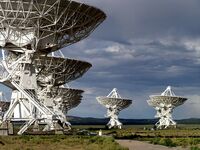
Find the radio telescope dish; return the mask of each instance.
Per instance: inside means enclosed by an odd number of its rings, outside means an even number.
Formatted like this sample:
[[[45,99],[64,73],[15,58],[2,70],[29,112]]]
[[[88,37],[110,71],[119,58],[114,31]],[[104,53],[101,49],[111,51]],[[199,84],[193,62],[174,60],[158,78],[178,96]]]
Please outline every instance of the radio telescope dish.
[[[74,89],[66,88],[55,88],[51,90],[51,95],[52,95],[50,99],[51,102],[51,100],[55,101],[59,101],[59,102],[62,106],[63,110],[61,111],[65,112],[65,114],[71,109],[78,106],[81,103],[83,90]]]
[[[83,74],[87,72],[92,65],[90,63],[83,61],[79,60],[69,59],[57,57],[51,57],[39,56],[34,59],[34,63],[37,71],[37,75],[38,81],[41,85],[45,85],[49,83],[49,82],[53,82],[55,83],[51,83],[55,86],[62,85],[69,82],[81,77]]]
[[[84,91],[76,89],[64,88],[63,86],[62,88],[54,87],[53,89],[52,87],[50,91],[43,92],[47,95],[39,95],[40,99],[42,99],[44,100],[44,104],[54,112],[60,117],[62,121],[61,122],[63,127],[66,126],[70,125],[70,124],[67,120],[66,116],[69,110],[78,106],[81,102],[82,98],[82,94]]]
[[[169,85],[166,90],[160,95],[152,95],[150,96],[150,100],[147,101],[148,104],[156,109],[157,113],[155,117],[158,118],[159,118],[159,120],[156,124],[157,128],[162,129],[162,128],[166,128],[170,126],[175,126],[176,128],[176,123],[177,122],[173,121],[172,115],[173,111],[174,108],[179,106],[183,104],[187,99],[188,98],[179,97],[181,96],[176,96],[171,89],[171,88]]]
[[[1,19],[0,32],[0,46],[5,48],[9,50],[22,52],[26,50],[35,50],[39,52],[45,53],[49,53],[71,44],[79,41],[87,37],[100,23],[104,21],[106,17],[105,13],[98,9],[97,8],[80,3],[69,0],[31,0],[27,1],[21,0],[4,0],[0,2],[0,15]]]
[[[118,116],[120,111],[128,107],[132,104],[132,100],[121,98],[121,97],[118,93],[116,88],[114,88],[108,96],[104,97],[98,97],[96,98],[98,102],[102,105],[107,108],[107,113],[108,114],[105,116],[110,118],[110,120],[107,125],[110,128],[117,127],[121,129],[122,123],[119,121]]]
[[[87,37],[100,24],[105,20],[106,16],[104,12],[97,8],[81,3],[70,0],[2,0],[0,3],[0,45],[2,53],[2,57],[0,65],[0,82],[12,89],[11,101],[8,110],[4,113],[3,122],[18,121],[25,121],[25,123],[18,132],[19,135],[23,134],[31,125],[37,126],[40,131],[39,124],[45,124],[43,131],[57,130],[64,129],[64,125],[69,127],[70,123],[66,121],[66,117],[65,112],[77,106],[81,102],[83,90],[68,89],[64,88],[66,83],[68,83],[81,77],[92,65],[88,62],[67,58],[66,59],[62,53],[62,58],[54,56],[54,52],[64,47],[77,42]],[[54,93],[56,88],[57,95]]]

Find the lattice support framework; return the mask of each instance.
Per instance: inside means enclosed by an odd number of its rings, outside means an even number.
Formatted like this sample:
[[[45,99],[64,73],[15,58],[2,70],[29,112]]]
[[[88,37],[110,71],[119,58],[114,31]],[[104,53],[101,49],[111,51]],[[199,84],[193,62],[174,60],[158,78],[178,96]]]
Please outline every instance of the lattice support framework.
[[[54,56],[54,52],[64,47],[77,42],[85,38],[101,23],[105,20],[106,16],[102,11],[94,7],[70,0],[2,0],[0,3],[0,46],[2,49],[2,60],[0,66],[0,82],[9,87],[13,90],[12,95],[12,100],[9,109],[5,114],[3,120],[6,121],[12,120],[16,114],[21,117],[17,119],[26,121],[25,125],[20,130],[18,134],[23,134],[32,123],[42,122],[47,124],[44,130],[54,130],[56,125],[54,123],[60,121],[69,124],[65,119],[61,106],[64,102],[68,101],[67,109],[77,106],[79,103],[80,97],[76,97],[75,100],[79,99],[77,103],[70,102],[70,100],[62,100],[67,97],[61,97],[54,101],[53,108],[45,106],[45,101],[47,100],[47,94],[54,88],[62,88],[65,84],[82,76],[91,66],[91,64],[83,61],[68,59],[62,57],[58,58]],[[24,108],[19,110],[17,114],[16,109],[22,107]],[[50,52],[53,55],[49,56]],[[41,95],[46,97],[40,97]],[[55,96],[49,96],[52,98]]]

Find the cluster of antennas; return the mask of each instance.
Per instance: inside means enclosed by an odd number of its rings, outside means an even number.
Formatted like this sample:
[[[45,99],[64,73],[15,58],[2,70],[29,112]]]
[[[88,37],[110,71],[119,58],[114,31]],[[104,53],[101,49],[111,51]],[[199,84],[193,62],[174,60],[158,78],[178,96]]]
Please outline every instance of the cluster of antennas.
[[[87,62],[73,59],[63,58],[64,55],[56,56],[54,52],[64,47],[77,42],[85,38],[101,23],[105,20],[106,16],[101,10],[91,6],[69,0],[4,0],[0,2],[0,46],[2,50],[2,60],[0,66],[0,82],[12,89],[12,93],[10,105],[8,109],[1,120],[4,122],[17,121],[26,121],[25,125],[20,130],[17,134],[21,134],[27,130],[27,128],[33,124],[39,125],[41,123],[46,125],[43,130],[45,131],[69,128],[70,123],[66,119],[66,114],[69,110],[78,105],[81,101],[83,90],[74,89],[64,86],[69,82],[81,77],[92,65]]]
[[[166,127],[172,126],[176,126],[176,122],[174,120],[173,122],[172,113],[174,108],[178,106],[183,104],[187,99],[179,96],[176,96],[172,90],[170,86],[168,86],[166,90],[160,95],[152,95],[150,96],[150,100],[147,101],[149,105],[154,107],[157,112],[158,113],[154,116],[157,118],[159,118],[159,120],[156,124],[156,127],[159,129],[168,128]],[[115,87],[106,97],[97,97],[97,101],[102,105],[107,108],[107,113],[106,117],[110,118],[110,120],[107,125],[110,128],[117,127],[121,129],[122,125],[122,124],[119,120],[118,116],[120,111],[128,107],[132,102],[132,100],[121,98]]]
[[[70,0],[2,0],[0,3],[0,46],[2,50],[2,59],[0,65],[0,82],[12,89],[11,102],[0,102],[0,109],[2,126],[6,123],[12,121],[26,121],[25,125],[20,130],[18,134],[25,132],[34,122],[37,127],[41,123],[46,125],[43,130],[45,131],[69,128],[70,123],[66,119],[66,113],[81,102],[82,94],[83,90],[74,89],[64,86],[69,82],[81,77],[92,66],[88,62],[77,60],[64,58],[64,55],[58,56],[53,53],[64,47],[77,42],[85,38],[101,23],[105,20],[106,16],[102,11],[94,7],[90,6]],[[171,113],[175,107],[184,103],[187,99],[175,96],[170,87],[160,95],[156,96],[150,96],[149,105],[153,106],[157,111],[156,117],[160,118],[159,122],[156,124],[158,128],[166,127],[177,124],[172,119]],[[121,98],[116,89],[114,89],[107,97],[97,97],[98,102],[108,108],[107,115],[110,119],[108,126],[111,128],[116,126],[121,128],[122,124],[118,118],[119,112],[129,106],[133,101]]]

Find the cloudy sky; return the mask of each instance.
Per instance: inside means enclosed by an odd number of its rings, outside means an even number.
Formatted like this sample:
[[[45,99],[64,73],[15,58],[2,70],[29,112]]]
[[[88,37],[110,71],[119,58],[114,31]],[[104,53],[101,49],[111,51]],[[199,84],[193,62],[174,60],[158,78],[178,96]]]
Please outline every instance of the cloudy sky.
[[[172,86],[176,95],[181,95],[190,98],[185,104],[175,109],[173,117],[177,119],[195,117],[200,117],[200,18],[200,0],[168,0],[166,1],[156,0],[82,0],[77,0],[97,7],[103,10],[107,15],[107,19],[87,39],[63,49],[66,57],[74,58],[88,61],[92,63],[93,67],[81,78],[69,84],[74,88],[80,88],[85,90],[84,99],[80,105],[69,113],[71,115],[99,117],[104,117],[106,109],[97,103],[95,96],[107,95],[115,86],[122,96],[133,99],[133,104],[127,109],[121,112],[120,117],[127,118],[152,118],[155,114],[154,109],[148,106],[146,102],[149,95],[161,93],[168,85]]]
[[[185,104],[174,110],[174,118],[178,119],[185,118],[196,117],[200,118],[200,8],[200,0],[169,0],[165,1],[159,0],[77,0],[102,9],[107,14],[107,18],[87,39],[63,49],[62,50],[66,57],[84,60],[93,64],[93,67],[81,78],[68,84],[72,88],[79,88],[85,90],[84,98],[81,104],[76,108],[70,111],[68,115],[73,115],[87,117],[98,117],[102,118],[107,110],[98,103],[94,97],[107,95],[116,86],[121,96],[128,98],[133,99],[133,104],[128,108],[120,113],[120,117],[125,118],[153,118],[155,114],[155,110],[147,104],[148,95],[161,93],[168,85],[172,86],[176,95],[181,95],[189,99]]]

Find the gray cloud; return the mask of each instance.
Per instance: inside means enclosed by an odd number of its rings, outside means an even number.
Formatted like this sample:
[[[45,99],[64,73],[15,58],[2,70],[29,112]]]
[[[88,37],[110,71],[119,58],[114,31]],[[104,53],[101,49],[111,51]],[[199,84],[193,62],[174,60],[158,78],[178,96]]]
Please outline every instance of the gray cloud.
[[[105,11],[108,17],[101,29],[98,30],[98,35],[94,36],[109,40],[123,41],[127,42],[128,40],[133,38],[135,39],[142,38],[140,39],[153,38],[158,38],[165,37],[175,35],[180,37],[185,36],[198,37],[200,32],[199,29],[200,22],[198,18],[200,13],[199,7],[200,3],[198,0],[194,0],[188,1],[184,0],[170,0],[166,1],[154,0],[149,1],[147,0],[124,0],[123,2],[120,0],[100,0],[102,1],[94,0],[78,0],[98,7]]]
[[[181,43],[169,40],[165,42],[152,40],[153,41],[135,41],[130,45],[115,42],[98,40],[92,38],[82,42],[79,48],[79,44],[69,47],[62,51],[67,55],[71,55],[73,57],[80,58],[92,62],[93,68],[82,78],[72,83],[72,87],[78,87],[83,89],[93,91],[85,95],[85,99],[81,105],[76,109],[72,110],[70,114],[77,115],[83,110],[83,116],[95,116],[102,117],[106,110],[102,107],[99,107],[95,99],[96,96],[103,95],[107,95],[113,87],[117,87],[124,96],[134,99],[134,104],[120,115],[123,117],[136,118],[153,118],[155,111],[147,105],[146,101],[149,95],[156,92],[161,93],[167,85],[171,85],[175,87],[175,91],[180,94],[190,98],[191,92],[196,91],[192,94],[198,94],[198,89],[200,84],[199,79],[200,72],[198,62],[197,64],[195,58],[196,52],[187,48],[184,43]],[[191,114],[187,114],[179,113],[179,110],[185,109],[184,105],[178,108],[178,111],[174,110],[177,117],[192,117]],[[85,109],[89,106],[96,110],[91,114],[91,110]],[[194,87],[189,89],[184,90],[187,87]],[[188,96],[184,94],[188,92]],[[181,88],[184,92],[181,93]]]
[[[155,112],[146,102],[149,95],[156,93],[160,93],[169,85],[173,85],[176,95],[182,95],[189,98],[188,102],[178,108],[174,111],[175,118],[199,117],[200,113],[198,106],[192,103],[198,104],[199,99],[200,77],[200,25],[199,17],[200,17],[199,0],[170,0],[166,1],[156,0],[123,0],[123,2],[120,0],[76,0],[95,6],[105,11],[108,17],[106,21],[96,29],[90,37],[78,43],[62,49],[66,57],[85,60],[92,63],[93,67],[81,78],[68,84],[73,88],[79,88],[85,90],[84,99],[80,105],[69,112],[70,115],[104,117],[105,112],[105,108],[98,104],[95,98],[96,96],[107,95],[114,87],[118,88],[121,95],[134,100],[132,105],[121,113],[120,116],[126,118],[153,118]]]
[[[80,58],[88,61],[93,64],[93,68],[82,78],[72,83],[72,86],[82,88],[86,90],[90,89],[92,92],[85,95],[85,101],[77,108],[70,113],[77,115],[83,110],[87,116],[103,116],[106,110],[99,106],[94,97],[101,95],[106,95],[113,87],[117,87],[124,96],[134,99],[134,104],[128,109],[122,112],[121,116],[127,118],[152,118],[156,112],[146,104],[149,95],[155,93],[160,93],[169,85],[173,86],[178,95],[182,95],[189,98],[188,102],[178,108],[174,111],[175,118],[197,117],[200,112],[196,108],[195,111],[189,111],[194,107],[191,103],[199,100],[200,74],[200,48],[199,41],[200,33],[199,29],[200,23],[198,19],[200,16],[199,1],[195,0],[188,1],[176,0],[163,1],[157,0],[147,1],[149,0],[124,0],[123,2],[119,0],[111,1],[113,0],[79,0],[100,8],[105,11],[108,17],[106,21],[87,39],[63,50],[66,56]],[[95,112],[91,112],[85,108],[91,105],[94,108]],[[183,113],[186,108],[188,110]]]

